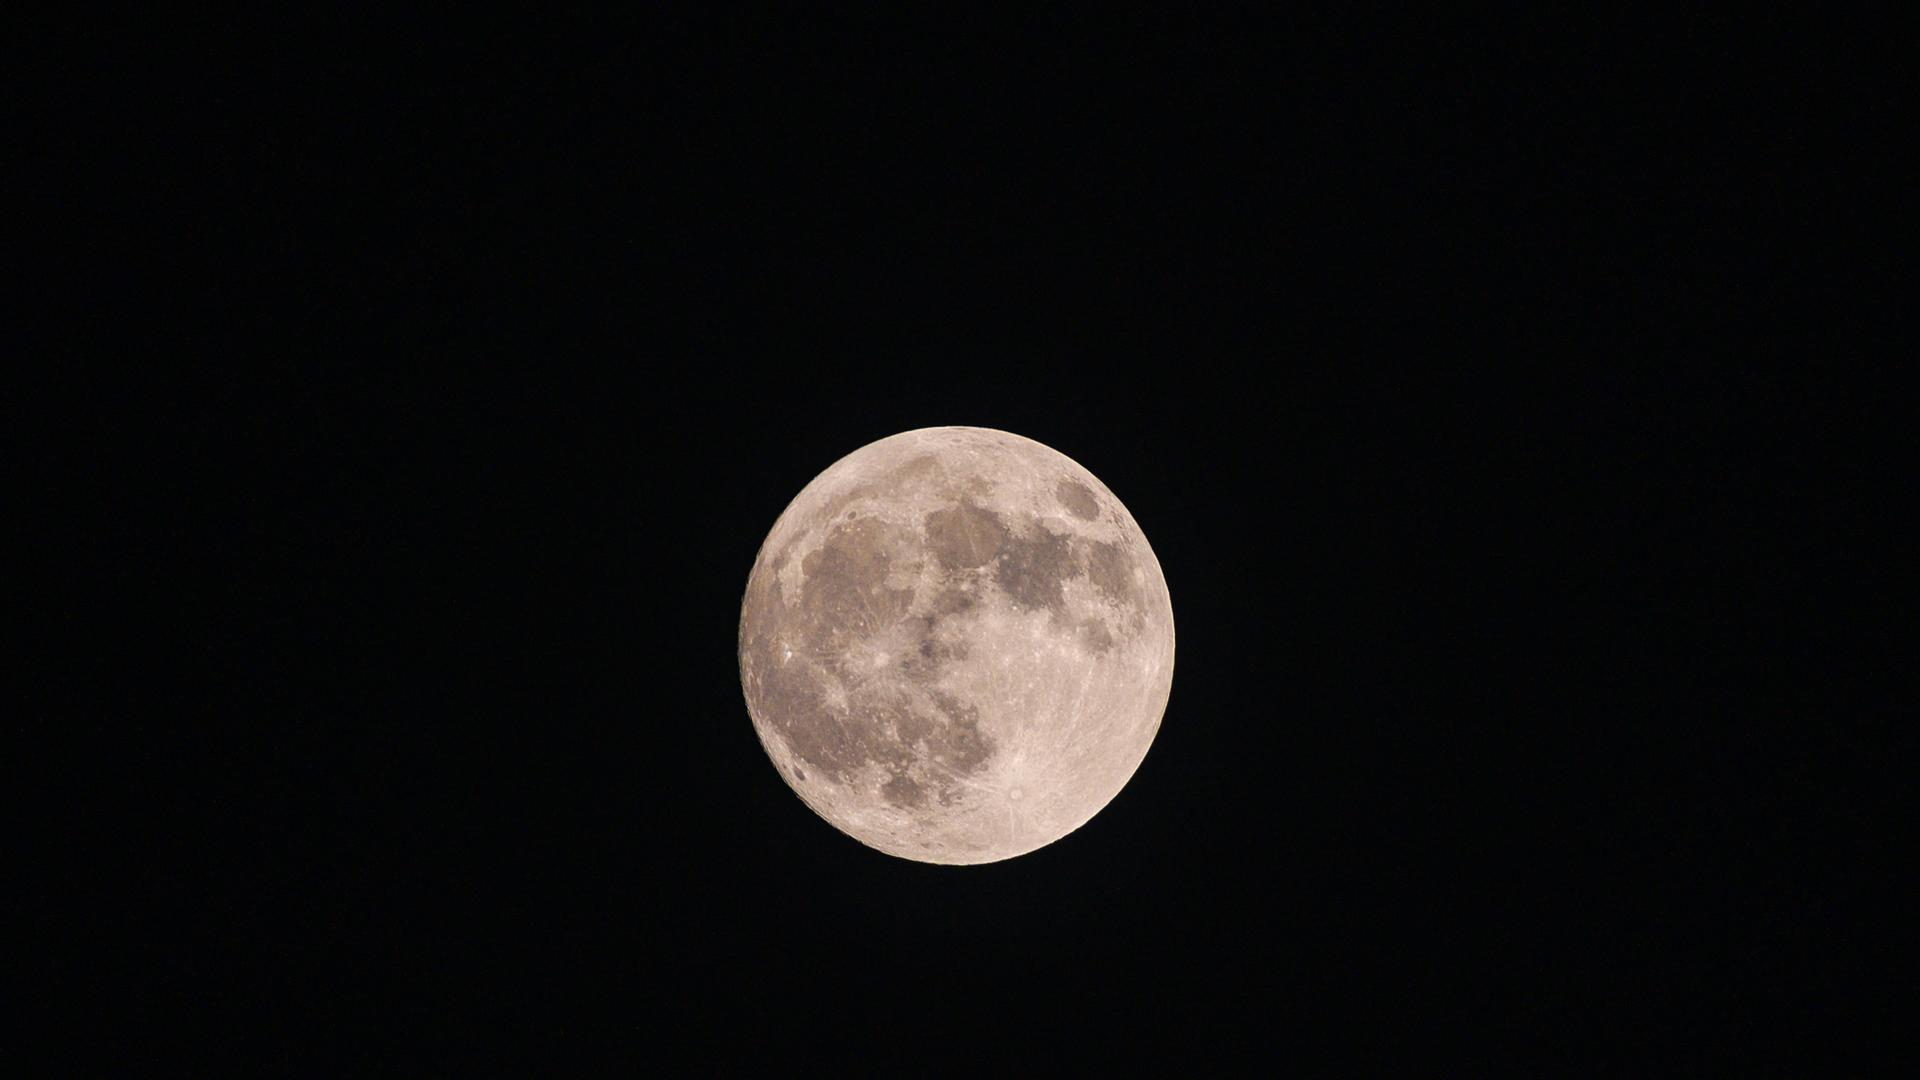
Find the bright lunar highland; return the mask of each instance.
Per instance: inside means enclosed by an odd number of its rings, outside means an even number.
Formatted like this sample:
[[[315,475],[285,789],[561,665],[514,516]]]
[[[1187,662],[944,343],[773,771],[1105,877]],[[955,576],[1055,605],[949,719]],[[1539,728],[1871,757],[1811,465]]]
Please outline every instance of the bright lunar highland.
[[[820,817],[866,845],[905,859],[944,864],[982,864],[1028,853],[1073,832],[1100,811],[1135,773],[1157,731],[1171,692],[1175,632],[1167,585],[1146,538],[1120,500],[1086,469],[1046,445],[996,429],[944,427],[911,431],[874,442],[838,461],[807,485],[779,517],[759,553],[747,584],[737,645],[746,703],[763,747],[784,779]]]

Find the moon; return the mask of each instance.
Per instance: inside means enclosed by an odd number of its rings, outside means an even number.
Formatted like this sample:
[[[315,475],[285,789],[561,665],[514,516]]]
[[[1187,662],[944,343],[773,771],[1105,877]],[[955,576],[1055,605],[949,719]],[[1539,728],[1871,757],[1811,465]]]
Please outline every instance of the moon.
[[[805,487],[778,518],[755,559],[742,606],[738,646],[743,692],[760,743],[784,780],[821,818],[863,844],[903,859],[953,865],[989,863],[1032,852],[1081,827],[1109,803],[1137,770],[1158,730],[1171,692],[1175,630],[1167,584],[1147,539],[1121,501],[1083,466],[1039,442],[992,428],[940,427],[910,431],[871,443],[839,460]]]

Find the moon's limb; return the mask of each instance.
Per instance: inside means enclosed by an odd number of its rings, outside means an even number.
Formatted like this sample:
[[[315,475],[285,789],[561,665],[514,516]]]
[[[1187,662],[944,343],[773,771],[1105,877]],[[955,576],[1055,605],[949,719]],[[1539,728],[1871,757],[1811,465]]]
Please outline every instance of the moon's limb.
[[[790,786],[826,821],[871,847],[917,861],[957,864],[997,861],[1042,847],[1081,826],[1109,802],[1136,770],[1156,733],[1170,694],[1174,641],[1171,601],[1157,559],[1127,509],[1098,479],[1070,459],[1033,440],[990,429],[951,427],[910,431],[865,446],[834,464],[808,485],[777,520],[756,560],[743,603],[739,643],[743,689],[761,743]]]

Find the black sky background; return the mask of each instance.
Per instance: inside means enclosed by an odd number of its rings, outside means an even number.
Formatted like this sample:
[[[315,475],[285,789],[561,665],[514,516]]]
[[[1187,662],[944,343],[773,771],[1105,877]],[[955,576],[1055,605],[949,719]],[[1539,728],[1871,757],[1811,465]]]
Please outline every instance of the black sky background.
[[[1812,360],[1859,353],[1844,324],[1796,314],[1836,293],[1878,179],[1813,144],[1828,104],[1791,27],[1676,20],[1653,34],[1623,27],[1041,13],[932,22],[791,10],[680,21],[619,18],[186,27],[179,53],[131,30],[64,28],[110,85],[51,70],[67,119],[31,131],[59,190],[42,225],[62,247],[27,299],[74,312],[35,373],[72,411],[17,398],[8,425],[36,475],[82,478],[23,497],[20,522],[91,520],[60,539],[62,595],[29,628],[47,694],[20,726],[88,743],[83,799],[48,798],[29,825],[48,864],[90,850],[98,921],[51,903],[30,927],[53,946],[85,939],[46,996],[54,1011],[110,1003],[100,1048],[252,1063],[318,1045],[374,1070],[505,1059],[510,1047],[639,1067],[694,1053],[698,1070],[1085,1066],[1094,1059],[1365,1065],[1382,1055],[1582,1069],[1649,1060],[1683,1070],[1751,1054],[1780,1066],[1873,1056],[1842,1026],[1878,1016],[1893,936],[1859,930],[1893,802],[1855,786],[1892,717],[1862,689],[1870,664],[1802,612],[1838,597],[1855,620],[1895,611],[1852,517],[1869,503],[1854,386]],[[786,501],[839,456],[894,432],[945,423],[997,427],[1038,439],[1089,467],[1129,505],[1162,562],[1180,638],[1163,729],[1135,779],[1085,828],[1027,857],[975,869],[922,866],[877,855],[814,818],[768,766],[742,705],[733,645],[752,557]],[[1787,258],[1784,230],[1831,238]]]

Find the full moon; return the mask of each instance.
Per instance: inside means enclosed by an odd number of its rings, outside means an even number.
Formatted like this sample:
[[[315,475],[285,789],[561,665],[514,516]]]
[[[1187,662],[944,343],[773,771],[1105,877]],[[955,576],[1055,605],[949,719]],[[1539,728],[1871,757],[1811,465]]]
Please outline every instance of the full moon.
[[[1149,543],[1122,502],[1083,466],[1039,442],[1001,431],[966,426],[907,431],[854,450],[809,483],[779,517],[759,552],[747,583],[738,640],[742,690],[761,744],[785,781],[820,817],[857,840],[890,855],[934,864],[979,864],[1011,858],[1050,844],[1085,824],[1114,798],[1143,760],[1169,701],[1174,653],[1173,615],[1167,586]]]

